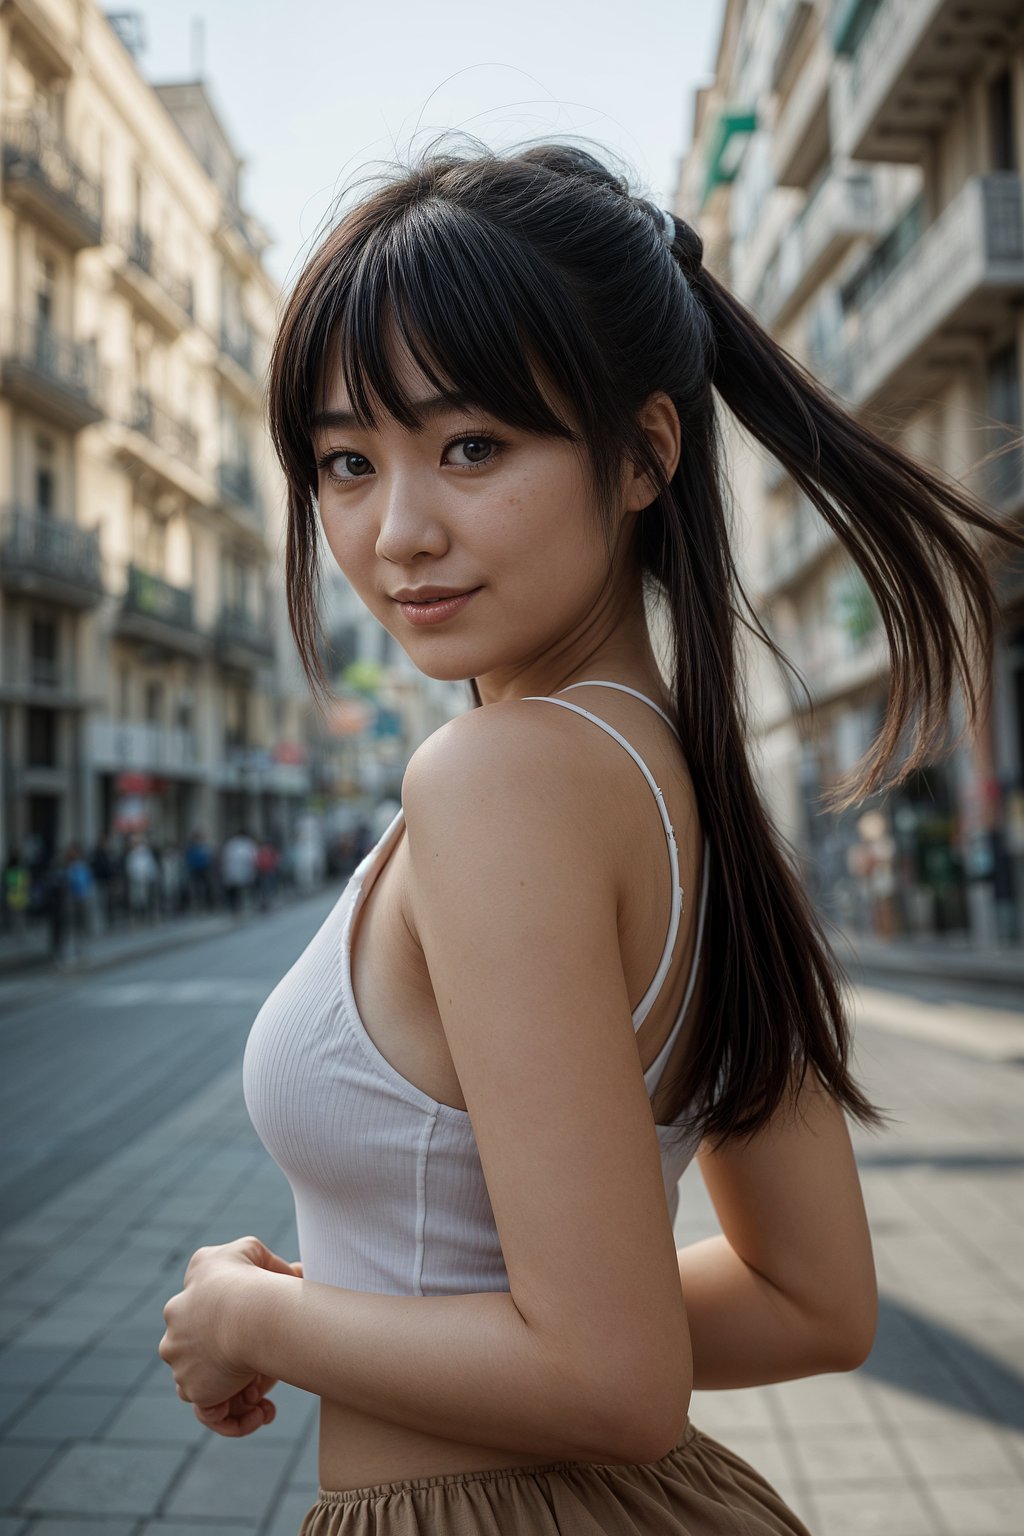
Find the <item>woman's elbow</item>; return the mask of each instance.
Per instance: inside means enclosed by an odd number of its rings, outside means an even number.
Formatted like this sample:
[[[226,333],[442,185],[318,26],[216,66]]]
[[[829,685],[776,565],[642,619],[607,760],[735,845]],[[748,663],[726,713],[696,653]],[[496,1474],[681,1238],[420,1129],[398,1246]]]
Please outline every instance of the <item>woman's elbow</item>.
[[[878,1305],[877,1290],[873,1286],[869,1295],[860,1295],[855,1304],[846,1306],[841,1314],[834,1314],[827,1325],[824,1340],[827,1363],[823,1370],[834,1372],[852,1371],[863,1365],[870,1355],[876,1336],[878,1320]]]
[[[604,1454],[607,1460],[644,1464],[659,1460],[674,1448],[684,1432],[688,1419],[692,1386],[689,1372],[680,1372],[667,1381],[659,1381],[655,1372],[637,1373],[636,1381],[613,1395],[608,1412]]]

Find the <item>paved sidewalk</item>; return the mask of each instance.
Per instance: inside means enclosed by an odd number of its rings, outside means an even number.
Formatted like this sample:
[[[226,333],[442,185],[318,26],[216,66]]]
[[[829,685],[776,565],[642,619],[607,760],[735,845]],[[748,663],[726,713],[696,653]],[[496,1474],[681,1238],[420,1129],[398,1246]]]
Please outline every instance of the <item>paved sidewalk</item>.
[[[163,1327],[161,1311],[194,1248],[254,1231],[282,1254],[296,1253],[290,1193],[250,1129],[242,1101],[239,1062],[170,1116],[2,1235],[0,1262],[0,1536],[185,1536],[185,1532],[245,1536],[294,1536],[316,1490],[314,1401],[293,1387],[278,1386],[275,1423],[240,1443],[210,1435],[178,1399],[156,1349]],[[879,1339],[870,1361],[858,1372],[743,1392],[696,1395],[692,1415],[698,1426],[726,1441],[773,1479],[818,1536],[1017,1536],[1024,1527],[1024,1325],[1020,1307],[1024,1248],[1022,1212],[1021,1070],[955,1053],[901,1034],[864,1027],[859,1043],[867,1087],[897,1118],[881,1137],[857,1136],[884,1297]],[[716,1228],[697,1170],[685,1177],[676,1238],[692,1242]]]

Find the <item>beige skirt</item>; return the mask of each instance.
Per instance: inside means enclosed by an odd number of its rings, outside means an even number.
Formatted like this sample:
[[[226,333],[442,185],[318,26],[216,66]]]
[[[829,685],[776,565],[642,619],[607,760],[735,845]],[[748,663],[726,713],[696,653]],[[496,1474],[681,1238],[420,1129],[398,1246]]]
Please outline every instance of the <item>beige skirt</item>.
[[[298,1536],[481,1536],[811,1536],[763,1476],[734,1453],[689,1423],[675,1448],[653,1463],[604,1465],[570,1460],[531,1467],[424,1476],[340,1492],[323,1491],[304,1518]]]

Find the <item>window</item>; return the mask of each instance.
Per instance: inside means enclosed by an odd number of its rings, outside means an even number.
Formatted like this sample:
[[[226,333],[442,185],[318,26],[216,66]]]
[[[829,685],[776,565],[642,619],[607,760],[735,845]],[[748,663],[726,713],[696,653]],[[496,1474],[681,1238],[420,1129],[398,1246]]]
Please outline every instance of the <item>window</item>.
[[[1020,366],[1020,359],[1016,340],[989,356],[986,373],[988,414],[993,424],[989,429],[992,449],[1003,449],[988,465],[988,494],[997,506],[1024,490],[1024,455]]]
[[[54,710],[42,708],[29,708],[26,713],[27,727],[27,767],[57,767],[57,716]]]
[[[39,257],[36,293],[36,319],[41,328],[51,329],[55,321],[56,264],[51,256],[43,255]]]
[[[42,435],[38,435],[35,440],[35,511],[47,517],[53,513],[55,504],[55,493],[54,446],[52,440]]]
[[[58,645],[58,625],[52,620],[32,618],[30,625],[30,666],[31,680],[34,685],[54,686],[59,683]]]
[[[147,722],[157,725],[163,725],[164,701],[164,691],[163,684],[157,681],[151,681],[146,683],[145,696],[145,717]]]
[[[1017,152],[1012,78],[1010,69],[1006,68],[989,82],[988,101],[991,144],[991,164],[994,171],[1015,171],[1017,167]]]
[[[191,732],[194,722],[194,692],[191,686],[186,686],[179,691],[174,701],[174,724],[177,729],[186,732]]]

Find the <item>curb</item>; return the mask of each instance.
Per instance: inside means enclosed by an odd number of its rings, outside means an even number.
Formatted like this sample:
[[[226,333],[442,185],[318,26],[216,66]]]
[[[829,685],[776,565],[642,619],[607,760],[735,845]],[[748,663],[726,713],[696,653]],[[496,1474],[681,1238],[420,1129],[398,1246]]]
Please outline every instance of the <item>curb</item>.
[[[132,944],[121,944],[64,962],[55,961],[49,952],[24,954],[8,959],[0,958],[0,980],[34,977],[43,972],[55,979],[91,973],[192,943],[196,943],[240,929],[242,924],[228,913],[207,919],[201,927],[191,926],[183,931],[175,924],[162,925]],[[266,914],[249,914],[249,920],[286,911],[329,894],[333,887],[326,886],[289,900]]]
[[[864,973],[922,976],[933,979],[974,981],[983,984],[1020,986],[1024,998],[1024,950],[1016,948],[958,952],[956,948],[919,949],[872,940],[861,943],[853,936],[829,932],[828,936],[843,964]]]

